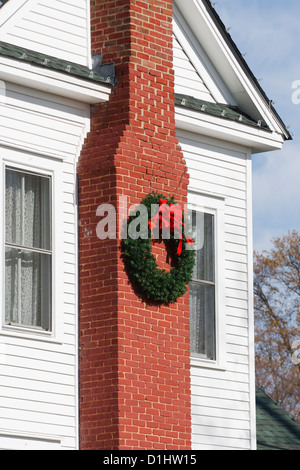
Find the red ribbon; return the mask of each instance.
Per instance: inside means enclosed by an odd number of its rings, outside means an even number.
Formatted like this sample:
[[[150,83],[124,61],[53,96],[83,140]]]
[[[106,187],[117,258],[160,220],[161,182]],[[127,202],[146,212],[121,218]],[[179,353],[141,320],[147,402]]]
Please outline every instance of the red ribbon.
[[[154,230],[167,230],[170,226],[170,233],[175,233],[179,235],[179,242],[177,251],[176,255],[180,256],[182,252],[183,241],[182,232],[182,228],[185,228],[185,225],[182,221],[182,210],[180,205],[175,204],[171,203],[169,206],[166,199],[159,199],[159,210],[157,213],[148,223],[152,233],[154,243],[154,238],[153,234]],[[193,240],[188,236],[186,234],[186,240],[189,245],[193,244]]]

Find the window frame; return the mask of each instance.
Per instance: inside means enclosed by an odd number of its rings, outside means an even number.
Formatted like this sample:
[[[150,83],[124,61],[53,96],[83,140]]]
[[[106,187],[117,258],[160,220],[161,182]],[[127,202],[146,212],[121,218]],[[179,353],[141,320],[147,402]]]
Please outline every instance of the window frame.
[[[21,269],[22,257],[27,253],[45,256],[50,268],[49,273],[49,282],[47,287],[41,291],[41,325],[36,325],[30,324],[25,326],[28,328],[39,329],[46,331],[52,331],[52,297],[51,293],[52,289],[52,258],[53,254],[52,247],[52,177],[49,175],[42,175],[36,172],[22,171],[15,167],[11,167],[7,165],[4,170],[5,172],[5,180],[7,176],[7,172],[19,173],[21,180],[21,213],[20,217],[21,227],[21,233],[24,238],[23,228],[22,228],[26,214],[23,204],[25,193],[25,183],[26,175],[37,177],[37,178],[47,180],[47,198],[43,190],[41,193],[42,216],[44,220],[42,226],[45,231],[45,224],[48,223],[47,232],[47,237],[49,237],[48,247],[40,247],[27,244],[24,239],[19,242],[8,241],[5,236],[4,244],[5,246],[5,264],[6,262],[6,249],[14,250],[18,251],[18,269]],[[23,318],[21,306],[21,292],[19,291],[23,289],[22,284],[17,289],[17,316],[19,321],[11,321],[7,322],[5,318],[5,325],[11,325],[24,328],[25,324],[21,322]],[[50,304],[48,313],[43,312],[43,306],[45,293],[49,290],[47,297],[49,296]],[[45,262],[41,261],[41,277],[45,267]],[[6,216],[7,208],[5,203],[5,230],[7,226]],[[5,181],[5,200],[6,196],[7,185]],[[46,223],[46,214],[49,219]],[[43,324],[49,327],[43,327]],[[48,203],[46,208],[45,202]]]
[[[1,334],[47,340],[58,342],[62,342],[62,324],[63,280],[62,276],[63,270],[63,242],[62,237],[58,235],[63,233],[62,172],[62,162],[47,158],[8,148],[0,147],[0,180],[2,184],[2,189],[0,192],[0,206],[4,215],[3,220],[2,228],[0,232],[0,241],[1,245],[0,256],[1,267],[0,272],[0,290],[2,311],[2,315],[0,329]],[[51,182],[50,187],[51,229],[51,280],[51,310],[50,314],[51,328],[51,332],[39,327],[11,324],[6,324],[5,312],[5,209],[6,169],[10,169],[22,172],[31,173],[43,177],[49,177]]]
[[[196,221],[197,223],[198,214],[201,214],[200,221],[205,224],[205,216],[212,216],[212,236],[209,241],[211,241],[212,249],[212,263],[209,261],[208,269],[212,268],[213,275],[211,277],[212,280],[205,279],[205,268],[203,272],[203,277],[198,277],[196,272],[196,277],[193,276],[189,286],[190,288],[190,293],[192,289],[192,283],[195,288],[203,287],[202,293],[203,295],[207,288],[212,288],[213,292],[213,312],[209,312],[210,316],[209,320],[212,324],[211,330],[209,330],[213,333],[210,340],[208,340],[208,335],[206,334],[204,339],[206,354],[210,349],[214,356],[216,356],[216,306],[216,255],[215,251],[216,247],[215,226],[215,219],[216,217],[215,212],[208,210],[202,211],[198,210],[192,210],[196,215]],[[191,354],[205,360],[214,361],[215,359],[207,357],[203,354],[195,351],[191,351]],[[204,323],[208,319],[204,310]],[[191,307],[190,309],[190,319],[191,317]],[[198,300],[199,295],[195,296]],[[197,315],[198,321],[200,317]],[[207,330],[204,326],[204,328],[207,333]],[[207,350],[208,344],[209,346]],[[205,225],[204,228],[205,231]],[[191,301],[191,295],[190,298]]]
[[[226,366],[226,358],[225,317],[226,313],[225,296],[225,254],[224,239],[225,229],[224,220],[225,198],[217,195],[210,195],[190,190],[188,200],[188,210],[210,214],[214,216],[214,249],[215,277],[214,281],[215,289],[215,347],[216,359],[212,360],[207,358],[203,358],[199,354],[191,352],[191,365],[194,366],[219,369],[224,370]]]

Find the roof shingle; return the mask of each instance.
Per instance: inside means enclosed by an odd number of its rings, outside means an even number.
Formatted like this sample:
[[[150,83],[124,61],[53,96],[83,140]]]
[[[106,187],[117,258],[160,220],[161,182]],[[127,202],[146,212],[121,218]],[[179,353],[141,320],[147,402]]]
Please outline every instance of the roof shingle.
[[[296,422],[277,404],[261,389],[257,387],[256,394],[256,408],[257,430],[257,450],[300,450],[300,424]]]

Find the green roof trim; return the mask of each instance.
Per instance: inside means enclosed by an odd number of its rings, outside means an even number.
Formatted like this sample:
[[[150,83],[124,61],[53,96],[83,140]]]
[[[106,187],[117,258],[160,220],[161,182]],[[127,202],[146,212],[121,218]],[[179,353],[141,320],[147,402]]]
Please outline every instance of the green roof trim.
[[[8,57],[17,60],[60,72],[88,80],[101,83],[105,83],[109,85],[113,84],[114,77],[109,76],[105,77],[99,74],[98,71],[94,70],[82,65],[60,59],[47,55],[17,46],[0,41],[0,56]]]
[[[175,94],[175,105],[180,106],[200,112],[221,118],[233,121],[252,126],[252,127],[261,128],[265,130],[269,130],[267,124],[262,121],[257,122],[247,115],[241,111],[236,107],[225,104],[215,103],[210,102],[198,99],[187,95],[179,94]]]
[[[295,421],[260,388],[256,387],[256,410],[257,432],[257,450],[300,450],[300,423]]]

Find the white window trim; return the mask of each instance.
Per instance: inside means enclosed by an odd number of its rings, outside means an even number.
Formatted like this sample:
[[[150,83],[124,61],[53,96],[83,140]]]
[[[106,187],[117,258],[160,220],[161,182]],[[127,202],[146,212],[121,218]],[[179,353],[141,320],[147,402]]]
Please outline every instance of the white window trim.
[[[2,227],[0,231],[0,242],[1,246],[0,253],[0,294],[2,310],[2,315],[0,329],[0,334],[26,338],[31,338],[52,341],[62,343],[63,319],[63,242],[62,237],[58,235],[63,233],[62,177],[62,163],[54,160],[43,158],[0,146],[0,178],[2,189],[0,192],[0,205],[3,215],[5,214],[5,171],[6,167],[14,168],[23,171],[33,172],[42,176],[50,176],[52,183],[51,195],[52,213],[52,225],[51,229],[52,243],[52,309],[51,313],[52,323],[51,331],[46,331],[32,327],[9,325],[5,325],[5,225],[3,217]]]
[[[225,327],[226,323],[225,318],[226,313],[225,308],[225,260],[224,237],[225,230],[224,219],[224,215],[225,199],[214,195],[204,194],[196,190],[189,190],[188,206],[189,210],[194,210],[209,213],[215,215],[215,317],[216,339],[216,360],[211,360],[202,358],[193,352],[191,355],[191,365],[201,367],[225,370],[226,366],[226,338]]]

